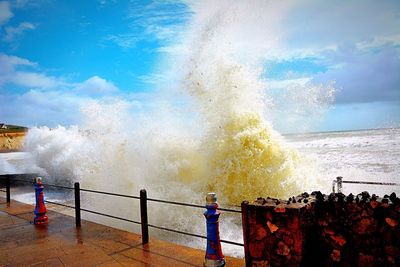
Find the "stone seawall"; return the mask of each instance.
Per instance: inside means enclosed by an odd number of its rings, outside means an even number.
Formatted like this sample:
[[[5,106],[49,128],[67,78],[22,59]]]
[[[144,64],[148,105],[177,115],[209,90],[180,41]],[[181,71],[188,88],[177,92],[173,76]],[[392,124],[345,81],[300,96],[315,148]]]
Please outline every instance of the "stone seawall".
[[[22,150],[23,145],[23,141],[26,134],[26,132],[14,132],[9,133],[0,133],[0,152],[11,152],[18,151]]]
[[[350,195],[346,196],[340,193],[328,195],[323,195],[318,191],[310,195],[306,193],[286,200],[260,198],[252,203],[242,202],[242,210],[246,260],[246,266],[369,266],[400,266],[400,199],[394,194],[386,195],[382,198],[364,192],[356,196]]]

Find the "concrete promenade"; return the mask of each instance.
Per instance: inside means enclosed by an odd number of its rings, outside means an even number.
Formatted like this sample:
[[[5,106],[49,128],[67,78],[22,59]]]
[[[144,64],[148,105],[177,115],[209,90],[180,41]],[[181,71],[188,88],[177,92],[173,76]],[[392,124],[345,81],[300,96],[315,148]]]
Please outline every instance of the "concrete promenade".
[[[34,206],[11,200],[11,205],[6,204],[5,198],[0,198],[0,266],[135,266],[159,266],[163,267],[174,266],[202,266],[204,258],[204,251],[186,247],[150,238],[150,243],[144,246],[141,243],[141,236],[95,223],[82,220],[82,228],[75,228],[75,218],[49,210],[49,226],[36,226],[30,223],[33,218]],[[244,260],[227,257],[227,266],[245,266]]]

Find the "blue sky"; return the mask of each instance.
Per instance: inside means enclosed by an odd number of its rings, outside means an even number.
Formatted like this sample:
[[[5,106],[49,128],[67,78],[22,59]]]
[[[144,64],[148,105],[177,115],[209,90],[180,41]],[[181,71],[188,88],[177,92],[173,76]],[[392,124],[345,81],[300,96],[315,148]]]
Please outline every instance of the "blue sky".
[[[171,62],[179,49],[179,44],[184,33],[198,13],[219,8],[211,1],[205,1],[200,9],[193,1],[83,1],[22,0],[18,1],[0,1],[0,122],[32,126],[39,125],[75,124],[79,122],[79,108],[88,100],[115,97],[130,100],[137,100],[161,86],[169,69],[165,62]],[[279,36],[279,40],[265,45],[268,49],[260,49],[254,53],[265,53],[263,75],[272,90],[280,94],[289,88],[298,88],[299,92],[312,85],[328,84],[334,82],[336,89],[335,100],[318,123],[306,130],[311,131],[341,130],[386,127],[398,127],[400,123],[400,1],[320,1],[302,0],[267,6],[268,10],[278,17],[272,26],[252,25],[245,21],[236,23],[237,34],[255,29],[254,35],[263,35],[263,29],[267,27],[269,36]],[[276,121],[277,130],[292,132],[303,127],[296,124],[305,124],[300,118],[291,128]],[[292,108],[286,107],[277,113],[281,116],[291,117]],[[250,1],[255,9],[263,1]],[[234,5],[239,1],[219,1]],[[252,16],[250,9],[241,17]],[[305,112],[299,115],[306,119],[310,116]],[[264,38],[256,39],[263,45]]]

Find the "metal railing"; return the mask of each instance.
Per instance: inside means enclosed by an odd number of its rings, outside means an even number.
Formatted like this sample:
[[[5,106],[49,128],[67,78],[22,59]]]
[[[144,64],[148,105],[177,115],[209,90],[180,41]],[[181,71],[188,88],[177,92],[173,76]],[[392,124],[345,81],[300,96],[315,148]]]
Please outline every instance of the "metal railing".
[[[47,186],[65,190],[74,190],[74,206],[46,200],[44,202],[73,209],[75,210],[75,219],[76,227],[81,227],[81,213],[82,211],[119,220],[141,225],[142,244],[147,244],[149,240],[149,227],[156,229],[185,235],[205,239],[208,237],[197,234],[155,225],[148,222],[147,202],[152,202],[197,208],[205,209],[205,206],[189,203],[178,202],[147,197],[147,192],[144,188],[140,192],[140,196],[127,195],[116,193],[80,188],[80,184],[76,182],[73,187],[43,183],[43,186]],[[107,195],[140,200],[140,214],[141,220],[137,221],[125,218],[87,209],[81,207],[81,200],[80,198],[81,192],[86,192],[98,194]],[[6,187],[7,203],[10,203],[10,177],[13,175],[0,175],[0,177],[5,177]],[[244,246],[244,244],[228,240],[222,240],[220,242],[238,246]],[[218,210],[235,213],[241,213],[241,211],[239,210],[224,208],[218,208]],[[15,181],[33,184],[35,182],[21,179],[11,179]]]
[[[339,176],[332,182],[332,191],[334,194],[336,190],[336,188],[338,193],[342,193],[343,185],[343,184],[347,183],[348,184],[360,184],[375,185],[394,186],[400,186],[400,184],[396,183],[388,182],[379,182],[361,181],[357,181],[343,180],[343,177]]]

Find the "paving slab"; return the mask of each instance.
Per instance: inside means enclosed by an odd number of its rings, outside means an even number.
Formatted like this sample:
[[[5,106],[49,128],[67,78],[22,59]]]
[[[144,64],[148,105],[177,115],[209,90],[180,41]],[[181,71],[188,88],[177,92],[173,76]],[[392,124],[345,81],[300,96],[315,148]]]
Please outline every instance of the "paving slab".
[[[11,200],[10,204],[5,203],[5,199],[0,197],[0,266],[124,266],[155,266],[166,267],[170,266],[183,267],[203,266],[204,256],[203,250],[186,247],[168,242],[150,238],[149,244],[141,245],[141,236],[136,234],[116,229],[99,224],[83,220],[80,228],[75,227],[75,218],[67,215],[50,210],[48,212],[49,222],[48,226],[36,226],[32,224],[34,206]],[[226,257],[227,266],[245,266],[244,259]]]

